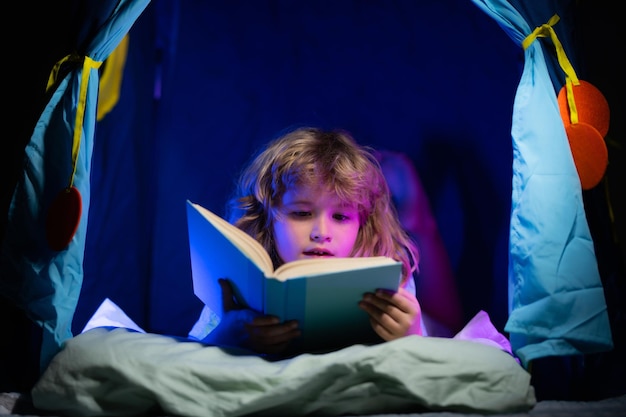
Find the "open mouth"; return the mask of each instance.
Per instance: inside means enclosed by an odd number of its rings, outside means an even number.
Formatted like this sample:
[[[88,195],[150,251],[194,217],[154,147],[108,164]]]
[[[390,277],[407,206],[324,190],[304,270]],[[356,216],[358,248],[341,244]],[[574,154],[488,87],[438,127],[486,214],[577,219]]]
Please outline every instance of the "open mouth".
[[[333,254],[327,251],[321,250],[313,250],[309,251],[304,251],[303,254],[307,256],[318,256],[322,257],[333,256]]]

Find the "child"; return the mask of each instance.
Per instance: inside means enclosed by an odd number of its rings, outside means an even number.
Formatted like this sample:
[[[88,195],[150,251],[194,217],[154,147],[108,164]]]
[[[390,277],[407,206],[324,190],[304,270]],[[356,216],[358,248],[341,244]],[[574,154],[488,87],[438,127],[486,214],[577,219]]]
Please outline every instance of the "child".
[[[373,153],[368,148],[359,146],[346,131],[326,131],[315,128],[299,128],[269,143],[242,173],[234,196],[229,203],[229,220],[261,243],[270,254],[275,267],[300,258],[337,256],[341,257],[385,255],[402,262],[402,284],[396,293],[381,291],[364,295],[358,306],[369,314],[372,327],[382,340],[387,341],[413,334],[422,335],[420,306],[415,296],[413,273],[417,268],[418,256],[416,246],[400,224],[382,171]],[[301,334],[295,321],[280,322],[276,317],[263,315],[240,307],[227,280],[221,280],[225,311],[221,322],[203,341],[207,343],[222,345],[237,345],[262,353],[280,354],[288,351],[289,342]]]

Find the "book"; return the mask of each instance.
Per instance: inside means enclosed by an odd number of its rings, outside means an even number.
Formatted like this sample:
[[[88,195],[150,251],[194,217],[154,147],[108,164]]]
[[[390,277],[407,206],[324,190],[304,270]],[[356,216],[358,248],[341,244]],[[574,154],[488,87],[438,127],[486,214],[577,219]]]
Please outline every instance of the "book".
[[[200,205],[187,200],[187,218],[193,288],[195,295],[219,317],[223,314],[222,297],[218,279],[225,278],[229,280],[239,303],[258,312],[279,317],[281,321],[297,319],[302,333],[296,343],[301,351],[319,351],[330,350],[354,344],[373,343],[380,340],[371,327],[368,314],[357,306],[364,293],[383,289],[397,291],[401,280],[401,263],[388,257],[381,256],[369,257],[322,258],[302,259],[286,263],[274,270],[270,256],[260,243],[242,230]]]

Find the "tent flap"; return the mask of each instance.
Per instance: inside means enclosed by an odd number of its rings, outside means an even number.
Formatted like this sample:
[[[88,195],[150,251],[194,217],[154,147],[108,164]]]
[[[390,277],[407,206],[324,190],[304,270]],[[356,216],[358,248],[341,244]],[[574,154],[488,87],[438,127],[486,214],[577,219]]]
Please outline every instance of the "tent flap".
[[[549,356],[560,356],[595,353],[610,350],[613,345],[605,300],[592,241],[585,214],[580,183],[558,108],[557,99],[540,43],[534,41],[525,51],[524,67],[514,102],[511,130],[514,156],[513,164],[509,272],[509,318],[504,329],[509,332],[513,350],[526,367],[533,359]],[[522,16],[506,0],[472,0],[476,5],[493,18],[518,45],[533,31]],[[558,11],[549,11],[550,16]]]
[[[90,172],[98,95],[99,73],[97,68],[77,67],[55,83],[56,87],[51,99],[45,108],[26,147],[23,173],[16,186],[8,211],[8,224],[3,243],[0,259],[0,291],[43,328],[40,368],[44,369],[65,340],[72,337],[71,325],[82,283],[84,250],[90,195]],[[67,187],[73,171],[74,127],[78,127],[82,126],[73,183],[82,196],[82,213],[78,228],[67,248],[57,252],[48,247],[45,226],[48,207],[60,191]],[[150,0],[121,0],[91,41],[85,53],[92,61],[101,62],[113,51],[148,4]],[[76,113],[84,109],[84,118],[75,126]],[[81,88],[86,95],[80,97]]]

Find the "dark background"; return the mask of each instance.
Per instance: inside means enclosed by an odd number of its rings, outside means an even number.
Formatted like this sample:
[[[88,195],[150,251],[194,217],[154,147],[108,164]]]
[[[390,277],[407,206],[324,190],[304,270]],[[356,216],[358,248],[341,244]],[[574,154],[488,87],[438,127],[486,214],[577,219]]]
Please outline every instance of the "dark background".
[[[287,127],[302,124],[349,129],[361,143],[406,152],[416,163],[428,191],[459,280],[468,319],[481,309],[487,310],[502,329],[506,318],[507,235],[510,201],[512,153],[510,135],[512,104],[522,65],[522,52],[492,20],[470,2],[222,2],[180,2],[176,9],[154,2],[157,41],[152,37],[155,21],[145,13],[130,34],[131,46],[124,88],[129,94],[99,126],[94,149],[90,219],[85,257],[85,279],[74,328],[78,331],[106,294],[139,323],[157,333],[180,333],[191,327],[200,305],[191,288],[184,200],[191,199],[221,214],[236,173],[256,149]]]
[[[175,1],[153,0],[130,31],[130,43],[120,102],[98,125],[94,141],[90,208],[85,255],[83,287],[72,327],[77,334],[105,297],[114,301],[138,324],[150,332],[186,335],[203,305],[192,293],[184,200],[188,198],[221,214],[235,176],[254,151],[285,129],[297,125],[346,128],[363,144],[407,153],[418,167],[454,267],[467,322],[480,309],[487,311],[501,332],[507,320],[507,245],[510,208],[512,154],[510,132],[513,100],[523,65],[523,53],[496,23],[469,0],[436,1]],[[557,11],[561,17],[557,30],[580,79],[589,80],[605,94],[612,112],[608,137],[609,165],[604,182],[583,194],[613,325],[624,322],[624,179],[624,90],[617,58],[624,55],[624,38],[615,6],[607,1],[551,1],[528,18],[532,27],[545,23]],[[10,129],[2,145],[2,165],[6,168],[2,186],[3,220],[20,167],[23,149],[45,104],[45,82],[54,63],[69,52],[73,11],[62,2],[51,2],[19,10],[12,73],[20,88],[11,88]],[[6,323],[2,350],[21,357],[27,367],[37,350],[38,332],[8,300],[1,300],[1,320]],[[20,388],[31,381],[21,375],[10,381]],[[617,348],[623,347],[623,332],[614,334]]]

